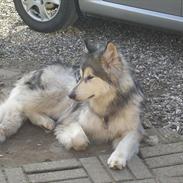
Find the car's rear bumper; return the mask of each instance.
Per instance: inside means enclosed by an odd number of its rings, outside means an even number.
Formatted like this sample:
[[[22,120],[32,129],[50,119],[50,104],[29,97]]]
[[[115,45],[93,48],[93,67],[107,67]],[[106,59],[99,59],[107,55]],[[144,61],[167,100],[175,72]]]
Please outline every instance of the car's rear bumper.
[[[81,11],[90,14],[105,16],[125,20],[136,22],[149,25],[157,26],[170,29],[179,31],[183,32],[183,17],[161,13],[143,9],[133,7],[129,6],[112,3],[100,0],[79,0],[79,3]]]

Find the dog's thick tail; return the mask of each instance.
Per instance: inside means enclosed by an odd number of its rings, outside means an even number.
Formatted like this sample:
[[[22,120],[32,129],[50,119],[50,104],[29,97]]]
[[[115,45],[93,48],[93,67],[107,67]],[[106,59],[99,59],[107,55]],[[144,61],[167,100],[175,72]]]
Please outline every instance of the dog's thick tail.
[[[0,104],[0,142],[4,142],[6,139],[8,137],[16,133],[17,131],[21,126],[24,120],[24,116],[22,108],[23,107],[19,104],[20,103],[11,99],[7,99],[4,103]]]

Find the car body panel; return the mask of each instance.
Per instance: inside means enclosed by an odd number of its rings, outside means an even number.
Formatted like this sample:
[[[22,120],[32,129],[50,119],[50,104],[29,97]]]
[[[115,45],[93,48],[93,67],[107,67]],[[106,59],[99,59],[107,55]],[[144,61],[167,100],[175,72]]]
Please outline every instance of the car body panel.
[[[180,16],[181,14],[181,0],[107,0],[105,1],[121,4],[131,6],[133,7],[145,9],[159,12],[164,13]]]
[[[88,14],[97,15],[115,18],[123,20],[126,20],[144,24],[162,27],[179,31],[183,31],[183,17],[179,16],[171,15],[172,14],[163,13],[135,7],[124,5],[118,3],[114,3],[106,1],[100,0],[79,0],[79,4],[81,11],[86,13]]]

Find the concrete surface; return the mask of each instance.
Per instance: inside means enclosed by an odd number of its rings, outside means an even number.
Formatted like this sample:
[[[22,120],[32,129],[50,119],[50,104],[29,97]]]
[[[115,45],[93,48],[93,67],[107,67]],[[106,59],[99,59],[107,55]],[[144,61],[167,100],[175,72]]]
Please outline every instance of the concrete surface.
[[[183,146],[183,142],[179,142],[172,144],[160,144],[154,147],[142,147],[138,156],[133,157],[131,161],[129,161],[126,168],[120,171],[114,170],[109,169],[106,163],[107,157],[109,156],[108,154],[96,156],[91,156],[84,158],[75,158],[49,162],[28,164],[14,168],[1,168],[0,173],[0,177],[1,183],[56,183],[93,183],[113,183],[115,182],[128,183],[183,183],[183,176],[182,172],[183,168],[183,161],[170,161],[166,162],[165,160],[168,156],[171,160],[171,157],[183,158],[182,153],[183,153],[183,149],[181,148],[181,154],[179,149]],[[172,152],[172,148],[174,149]]]

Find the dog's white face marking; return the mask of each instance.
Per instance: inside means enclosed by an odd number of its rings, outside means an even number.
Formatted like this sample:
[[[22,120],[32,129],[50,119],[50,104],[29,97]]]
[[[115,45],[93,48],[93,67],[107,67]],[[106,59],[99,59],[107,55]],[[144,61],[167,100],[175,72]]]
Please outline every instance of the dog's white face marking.
[[[75,100],[82,101],[90,99],[99,97],[107,93],[111,88],[111,86],[106,82],[100,78],[94,75],[92,68],[88,67],[84,70],[85,71],[80,70],[81,78],[80,82],[78,84],[73,90],[73,91],[75,94],[76,95]]]

